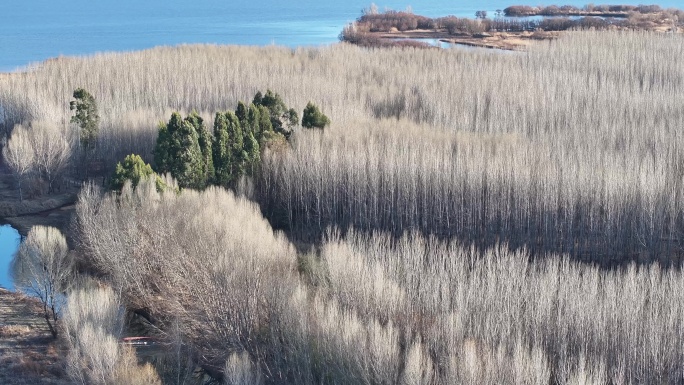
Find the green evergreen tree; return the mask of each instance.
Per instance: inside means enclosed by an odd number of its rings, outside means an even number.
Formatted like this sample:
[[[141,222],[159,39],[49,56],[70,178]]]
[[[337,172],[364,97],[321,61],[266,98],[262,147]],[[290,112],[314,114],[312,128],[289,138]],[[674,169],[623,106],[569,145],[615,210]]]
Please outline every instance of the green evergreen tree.
[[[247,124],[245,128],[253,134],[257,140],[260,140],[261,135],[260,122],[261,118],[260,117],[260,112],[259,107],[254,104],[250,104],[248,108],[247,117]]]
[[[287,107],[281,97],[278,93],[273,93],[269,88],[264,96],[263,96],[261,104],[262,105],[269,109],[272,119],[279,119],[286,113]]]
[[[287,112],[286,117],[287,115],[287,120],[288,128],[291,130],[295,127],[299,125],[299,117],[296,111],[292,108],[290,108]]]
[[[177,168],[176,163],[177,160],[175,156],[179,149],[179,145],[177,142],[177,132],[180,131],[183,121],[182,116],[175,111],[166,125],[162,121],[159,125],[157,141],[155,146],[154,155],[154,162],[157,172],[162,174],[172,172],[173,169]]]
[[[80,141],[82,146],[86,151],[90,151],[94,147],[99,131],[99,118],[97,104],[94,97],[87,91],[82,88],[79,88],[74,91],[73,96],[74,100],[70,102],[70,110],[75,110],[75,115],[71,117],[71,123],[77,124],[80,129]]]
[[[162,173],[169,172],[176,178],[180,187],[202,188],[206,182],[205,175],[205,169],[202,152],[200,147],[198,134],[193,124],[196,118],[190,118],[183,120],[180,114],[175,112],[165,127],[161,124],[154,153],[157,170]]]
[[[257,106],[259,113],[259,120],[258,125],[259,137],[263,137],[267,131],[268,132],[273,131],[273,127],[270,118],[270,113],[268,109],[264,106]]]
[[[278,93],[274,93],[269,89],[263,97],[261,105],[268,109],[271,123],[272,129],[285,135],[285,136],[289,136],[289,124],[290,119],[287,107],[281,97]]]
[[[262,101],[263,97],[261,92],[259,91],[258,90],[254,97],[252,103],[253,104],[258,106],[262,104]]]
[[[246,166],[246,170],[250,175],[254,175],[257,168],[260,163],[260,147],[258,142],[252,133],[248,133],[244,145],[244,150],[246,154],[247,162]]]
[[[115,171],[110,182],[110,188],[114,190],[121,190],[127,180],[132,182],[133,187],[137,186],[140,181],[148,178],[153,175],[156,175],[150,165],[145,163],[143,159],[138,155],[133,154],[126,156],[123,162],[117,163]],[[161,180],[158,176],[158,190]]]
[[[231,181],[235,180],[244,173],[246,159],[246,155],[244,151],[244,142],[242,130],[240,123],[236,115],[232,112],[229,111],[225,113],[228,124],[227,128],[229,140],[229,145],[231,157]]]
[[[192,124],[198,135],[198,140],[202,156],[202,170],[204,182],[204,186],[205,186],[213,181],[215,172],[213,163],[212,150],[212,138],[202,118],[198,115],[196,111],[193,111],[186,119]]]
[[[235,113],[240,122],[241,126],[245,129],[247,124],[248,110],[248,108],[244,102],[240,101],[239,102]]]
[[[317,106],[310,102],[309,102],[303,112],[302,121],[302,127],[309,128],[317,128],[322,129],[330,124],[329,118],[321,112]]]
[[[214,123],[213,134],[213,161],[215,172],[215,183],[227,187],[230,181],[231,163],[231,155],[229,146],[228,123],[227,116],[223,113],[216,113]]]
[[[202,152],[200,148],[198,135],[190,121],[184,120],[180,129],[177,133],[174,143],[178,144],[176,155],[177,159],[175,167],[171,171],[172,175],[176,178],[180,187],[197,188],[203,188],[205,182]]]

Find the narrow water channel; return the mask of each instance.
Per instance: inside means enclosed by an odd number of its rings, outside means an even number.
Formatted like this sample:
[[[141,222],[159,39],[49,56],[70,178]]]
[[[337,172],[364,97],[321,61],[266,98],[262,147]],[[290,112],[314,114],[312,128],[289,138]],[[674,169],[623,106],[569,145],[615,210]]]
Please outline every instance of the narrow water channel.
[[[20,236],[17,230],[8,225],[0,225],[0,287],[1,287],[11,290],[15,290],[10,272],[10,266],[13,258],[20,244]]]

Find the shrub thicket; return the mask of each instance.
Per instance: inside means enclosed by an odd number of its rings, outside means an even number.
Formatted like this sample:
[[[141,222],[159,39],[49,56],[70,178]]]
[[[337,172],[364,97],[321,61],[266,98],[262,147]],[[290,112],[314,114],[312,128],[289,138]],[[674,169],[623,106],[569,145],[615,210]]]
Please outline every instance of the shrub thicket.
[[[318,251],[296,255],[293,247],[279,234],[274,234],[255,206],[222,189],[212,187],[203,192],[157,193],[152,180],[140,183],[135,191],[126,186],[120,196],[99,194],[89,186],[82,194],[77,209],[83,251],[92,258],[102,276],[120,289],[129,306],[147,309],[165,325],[178,324],[178,333],[168,333],[190,347],[204,367],[223,368],[227,383],[261,382],[271,384],[459,383],[512,384],[630,383],[677,382],[681,375],[680,364],[684,356],[684,341],[678,327],[684,320],[684,272],[632,264],[614,272],[551,255],[533,263],[527,251],[511,252],[502,244],[483,251],[411,232],[397,239],[388,234],[338,233],[330,230]]]

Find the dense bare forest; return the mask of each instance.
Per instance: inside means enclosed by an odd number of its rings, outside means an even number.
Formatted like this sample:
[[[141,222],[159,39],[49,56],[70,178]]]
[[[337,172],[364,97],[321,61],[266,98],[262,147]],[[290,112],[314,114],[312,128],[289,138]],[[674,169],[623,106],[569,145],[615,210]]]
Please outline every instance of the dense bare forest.
[[[284,146],[263,146],[258,169],[234,184],[234,192],[218,187],[179,190],[171,177],[163,176],[167,190],[159,191],[153,178],[113,194],[87,182],[82,189],[70,238],[76,247],[73,262],[114,289],[82,288],[68,299],[63,326],[70,351],[69,374],[80,383],[121,383],[127,375],[150,379],[147,383],[191,383],[185,367],[196,365],[228,384],[266,383],[599,384],[682,383],[684,347],[680,330],[684,317],[682,262],[683,247],[684,107],[684,47],[681,34],[576,31],[521,53],[411,49],[368,49],[343,44],[322,48],[187,46],[48,61],[29,71],[0,77],[0,112],[9,140],[4,153],[7,160],[45,135],[59,137],[70,157],[63,157],[54,178],[73,173],[78,145],[69,132],[69,101],[75,88],[87,89],[98,102],[100,123],[94,159],[109,171],[132,152],[153,163],[159,121],[166,122],[173,111],[198,113],[210,127],[216,112],[233,110],[260,90],[274,89],[298,112],[313,100],[332,121],[324,129],[295,129]],[[148,316],[163,333],[163,340],[180,353],[154,368],[135,363],[126,349],[88,350],[88,337],[116,341],[122,334],[118,304]],[[19,182],[31,174],[30,166],[15,168]],[[93,297],[113,305],[97,310]],[[110,322],[97,327],[106,311]]]

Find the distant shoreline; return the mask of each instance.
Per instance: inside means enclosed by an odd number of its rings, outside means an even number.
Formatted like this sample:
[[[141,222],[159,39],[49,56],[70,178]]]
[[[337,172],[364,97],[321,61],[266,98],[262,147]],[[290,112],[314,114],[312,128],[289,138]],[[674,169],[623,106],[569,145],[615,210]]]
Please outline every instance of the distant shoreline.
[[[641,6],[613,5],[586,5],[582,9],[572,6],[549,6],[545,7],[511,6],[503,10],[497,10],[494,18],[489,18],[487,11],[477,11],[475,19],[450,16],[434,18],[418,15],[409,12],[366,10],[362,16],[345,27],[339,36],[341,40],[357,45],[374,47],[407,46],[423,48],[435,47],[422,40],[428,39],[448,43],[503,50],[523,50],[535,41],[556,39],[564,32],[584,29],[605,30],[635,30],[678,33],[684,29],[684,11],[677,9],[663,9],[657,5]],[[541,17],[532,21],[528,17]]]
[[[555,39],[560,36],[560,32],[497,32],[478,34],[464,34],[460,36],[454,36],[442,31],[425,31],[418,30],[396,33],[387,33],[378,35],[380,39],[397,42],[406,41],[411,41],[422,42],[422,40],[435,40],[443,43],[468,46],[477,48],[506,50],[511,51],[518,51],[523,50],[535,41]]]

